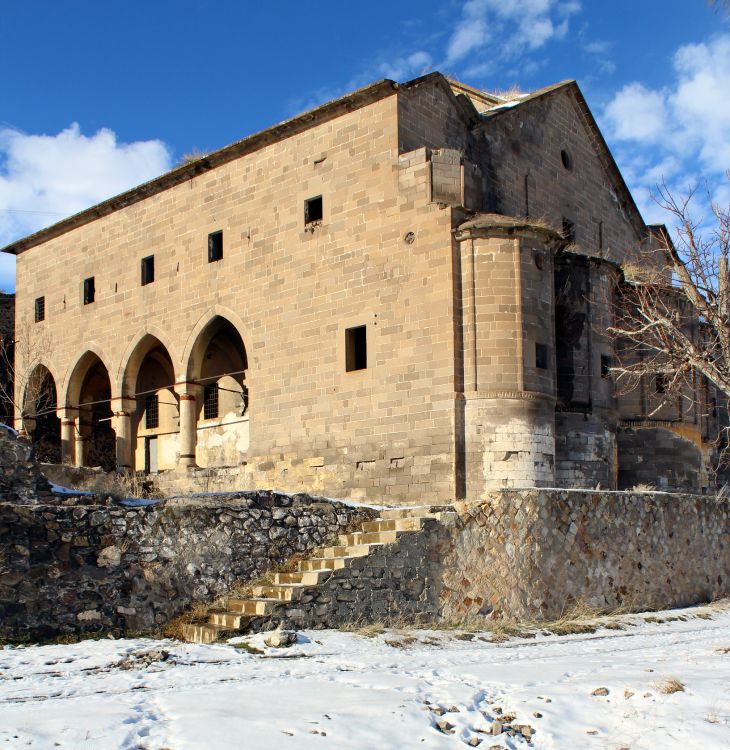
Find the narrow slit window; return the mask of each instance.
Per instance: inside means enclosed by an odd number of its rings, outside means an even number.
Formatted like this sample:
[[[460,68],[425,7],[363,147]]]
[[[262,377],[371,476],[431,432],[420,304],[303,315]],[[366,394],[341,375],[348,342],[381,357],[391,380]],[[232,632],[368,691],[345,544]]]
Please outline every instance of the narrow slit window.
[[[304,211],[304,220],[307,225],[322,221],[323,217],[323,200],[321,195],[305,200]]]
[[[570,242],[575,242],[575,227],[574,222],[567,218],[563,216],[562,223],[562,234],[565,239]]]
[[[660,373],[655,376],[655,390],[657,394],[666,394],[669,384],[668,378],[666,374]]]
[[[154,255],[143,258],[141,261],[141,285],[143,286],[152,283],[154,280]]]
[[[537,343],[535,350],[535,356],[536,368],[541,369],[548,369],[548,349],[547,345],[541,343]]]
[[[159,402],[157,394],[147,395],[145,402],[145,429],[157,429],[159,426]]]
[[[606,355],[601,355],[601,379],[610,379],[610,369],[612,365],[612,361],[610,356]]]
[[[204,419],[206,420],[219,418],[219,391],[217,383],[213,383],[204,385]]]
[[[45,296],[40,297],[35,299],[34,310],[34,319],[36,323],[41,322],[45,320]]]
[[[83,304],[86,305],[93,303],[95,300],[95,277],[91,277],[84,280],[83,291]]]
[[[223,258],[223,231],[219,231],[208,234],[208,262],[210,263],[218,261]]]
[[[346,371],[349,372],[367,369],[367,346],[366,325],[346,329]]]

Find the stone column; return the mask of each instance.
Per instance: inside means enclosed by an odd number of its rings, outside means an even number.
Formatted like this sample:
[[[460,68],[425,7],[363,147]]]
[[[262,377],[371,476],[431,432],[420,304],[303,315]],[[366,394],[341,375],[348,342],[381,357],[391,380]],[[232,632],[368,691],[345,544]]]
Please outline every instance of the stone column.
[[[56,411],[61,423],[61,461],[63,464],[74,465],[75,453],[76,421],[78,414],[76,409],[63,408]]]
[[[81,434],[80,416],[77,416],[73,421],[74,438],[75,446],[75,467],[84,467],[86,464],[86,457],[88,442],[88,436]]]
[[[134,398],[124,396],[111,399],[111,406],[113,413],[113,425],[116,436],[116,463],[118,472],[132,471],[133,466],[132,458],[133,454],[132,415],[136,406],[136,402]]]
[[[176,385],[175,389],[180,398],[179,406],[180,422],[179,445],[180,452],[179,456],[178,467],[183,468],[196,466],[197,420],[197,398],[200,392],[200,387],[189,383],[181,383]]]

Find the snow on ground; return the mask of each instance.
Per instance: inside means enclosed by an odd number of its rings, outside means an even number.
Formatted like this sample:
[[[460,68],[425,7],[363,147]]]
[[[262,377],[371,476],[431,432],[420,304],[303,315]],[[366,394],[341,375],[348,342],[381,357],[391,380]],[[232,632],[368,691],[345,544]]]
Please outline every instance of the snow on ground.
[[[220,748],[322,750],[358,749],[465,748],[481,739],[480,748],[543,749],[725,749],[730,747],[730,607],[712,607],[660,613],[613,618],[623,628],[564,636],[544,635],[493,643],[491,634],[440,630],[387,631],[375,637],[336,631],[306,631],[295,646],[252,653],[229,643],[208,646],[146,639],[84,641],[73,645],[0,648],[0,748],[75,748],[169,750]],[[531,745],[521,736],[487,734],[499,715],[514,714],[513,724],[530,725],[535,731]],[[667,695],[659,688],[669,677],[680,681],[685,689]],[[235,639],[262,648],[264,635]],[[437,728],[437,722],[446,722],[447,735]],[[605,687],[607,695],[592,694]]]

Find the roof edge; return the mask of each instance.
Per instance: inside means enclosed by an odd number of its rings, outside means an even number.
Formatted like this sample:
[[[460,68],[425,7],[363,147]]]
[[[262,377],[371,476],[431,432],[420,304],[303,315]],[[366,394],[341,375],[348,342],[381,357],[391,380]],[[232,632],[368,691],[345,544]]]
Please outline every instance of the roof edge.
[[[153,179],[95,205],[5,246],[0,251],[16,255],[100,218],[196,177],[246,154],[304,131],[316,123],[325,122],[384,98],[403,88],[409,88],[429,80],[443,77],[440,73],[434,72],[403,84],[387,79],[380,80],[237,141],[191,162],[179,166]]]

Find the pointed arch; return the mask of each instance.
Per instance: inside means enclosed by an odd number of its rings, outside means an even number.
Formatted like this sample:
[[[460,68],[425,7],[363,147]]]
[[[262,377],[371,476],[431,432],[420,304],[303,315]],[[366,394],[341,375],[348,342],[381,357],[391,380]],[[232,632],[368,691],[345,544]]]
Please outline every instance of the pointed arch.
[[[134,384],[142,362],[147,353],[157,346],[163,346],[173,364],[176,375],[180,368],[180,361],[178,357],[178,348],[173,345],[166,332],[155,326],[149,324],[144,330],[131,340],[124,353],[115,374],[114,380],[118,395],[130,395],[134,393]]]
[[[111,400],[113,396],[109,360],[99,348],[93,345],[78,357],[70,371],[65,387],[64,406],[73,410],[76,415],[75,422],[75,460],[77,466],[100,466],[107,471],[113,471],[116,465],[116,435],[112,422]]]
[[[73,362],[68,368],[63,382],[62,393],[62,405],[69,407],[76,407],[79,402],[79,398],[84,378],[98,360],[106,369],[107,373],[111,376],[111,360],[97,344],[91,343]]]
[[[36,451],[36,456],[39,460],[54,463],[61,463],[61,444],[60,421],[57,414],[58,404],[58,391],[56,381],[50,369],[42,363],[38,363],[33,368],[23,385],[22,401],[21,402],[22,426],[27,432]]]
[[[134,404],[130,425],[131,466],[138,470],[153,472],[173,467],[179,452],[178,442],[179,426],[179,397],[175,390],[176,377],[174,360],[170,353],[167,335],[151,326],[130,345],[121,363],[117,384],[120,394]]]
[[[208,331],[220,318],[229,323],[237,332],[241,339],[247,358],[249,370],[255,370],[255,362],[252,356],[251,334],[241,318],[233,311],[221,305],[217,305],[208,309],[200,318],[187,339],[181,360],[186,380],[193,380],[195,369],[200,370],[201,345],[204,351],[204,344]]]

